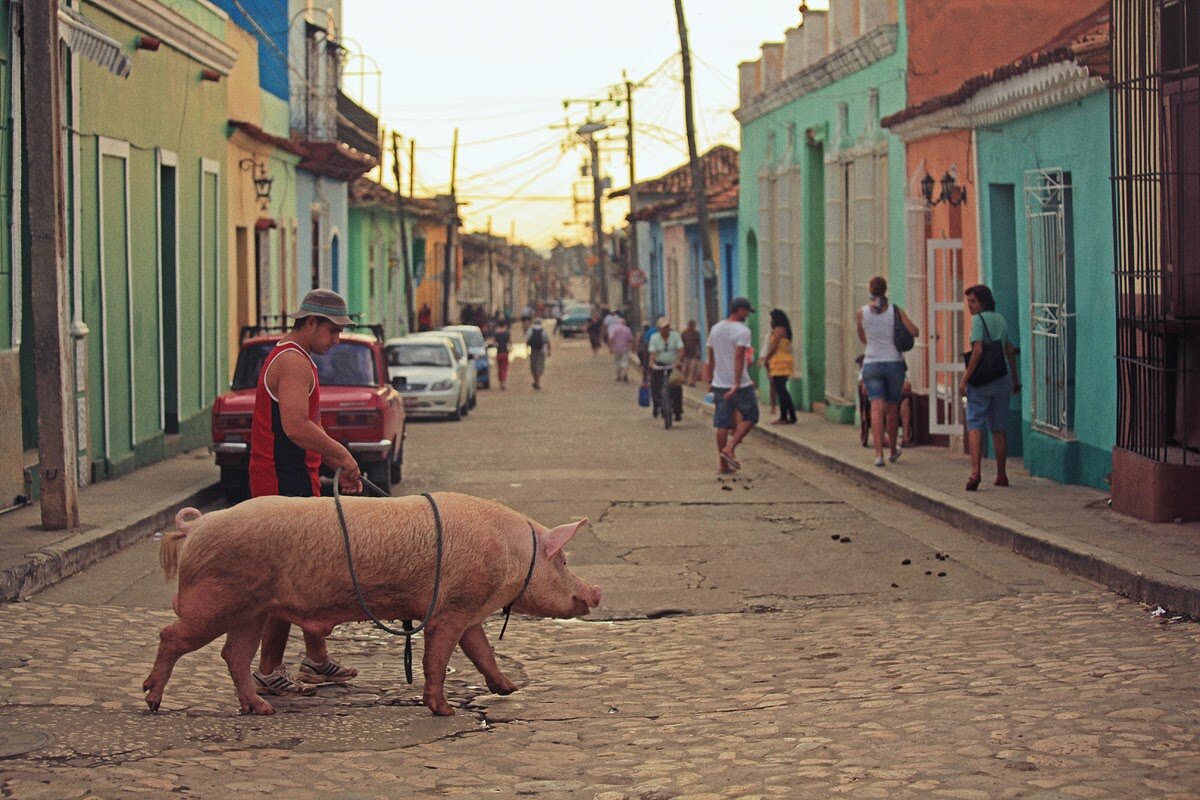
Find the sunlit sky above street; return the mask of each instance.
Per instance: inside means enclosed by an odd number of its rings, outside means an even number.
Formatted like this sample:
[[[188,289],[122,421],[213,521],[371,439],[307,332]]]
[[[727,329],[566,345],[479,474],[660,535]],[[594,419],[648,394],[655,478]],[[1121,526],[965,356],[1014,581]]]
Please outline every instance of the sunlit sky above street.
[[[516,239],[543,248],[555,239],[590,242],[591,181],[580,174],[587,148],[569,133],[589,116],[611,122],[613,129],[603,132],[602,168],[616,189],[628,185],[624,105],[573,103],[564,111],[564,99],[607,98],[611,92],[623,94],[622,69],[639,88],[634,93],[636,166],[638,180],[655,177],[687,161],[679,42],[673,0],[608,0],[602,4],[577,0],[441,0],[437,3],[388,0],[343,0],[344,39],[351,52],[343,81],[344,90],[381,115],[382,125],[403,135],[403,182],[408,183],[407,140],[416,140],[416,193],[425,195],[448,192],[454,129],[459,128],[457,187],[467,230],[484,230],[490,215],[494,232],[507,235],[515,224]],[[800,19],[797,0],[684,0],[692,54],[697,136],[701,153],[717,143],[738,144],[738,125],[731,113],[737,105],[737,63],[758,57],[762,41],[779,41]],[[614,200],[605,204],[605,230],[621,223],[628,204]],[[355,73],[374,72],[377,63],[382,79]]]

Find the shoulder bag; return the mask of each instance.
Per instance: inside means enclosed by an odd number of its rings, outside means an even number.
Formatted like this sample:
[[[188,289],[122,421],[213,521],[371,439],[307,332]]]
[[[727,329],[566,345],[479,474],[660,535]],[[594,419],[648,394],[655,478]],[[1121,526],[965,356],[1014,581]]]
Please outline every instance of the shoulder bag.
[[[915,344],[914,337],[903,323],[901,309],[893,303],[894,315],[894,327],[893,332],[894,346],[901,352],[907,352],[912,350]]]
[[[1004,376],[1007,372],[1007,366],[1004,345],[1002,341],[992,339],[981,311],[980,320],[984,330],[985,337],[982,344],[983,348],[981,359],[968,379],[968,384],[975,387],[981,387]],[[964,364],[969,365],[973,353],[973,349],[963,353]]]

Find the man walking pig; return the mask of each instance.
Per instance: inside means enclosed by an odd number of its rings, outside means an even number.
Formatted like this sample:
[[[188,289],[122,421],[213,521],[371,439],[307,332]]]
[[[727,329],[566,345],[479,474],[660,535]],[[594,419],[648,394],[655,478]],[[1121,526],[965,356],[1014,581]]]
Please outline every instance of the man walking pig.
[[[454,648],[459,645],[496,694],[509,694],[518,688],[500,671],[481,623],[505,605],[518,614],[563,618],[584,616],[601,601],[601,588],[587,584],[568,569],[563,548],[587,520],[547,528],[498,503],[461,494],[439,492],[431,495],[376,499],[342,498],[351,550],[365,604],[380,619],[421,619],[433,605],[423,636],[424,702],[434,715],[453,715],[443,691],[447,665]],[[143,686],[149,708],[156,712],[177,659],[227,633],[222,655],[228,666],[243,713],[272,714],[272,706],[256,694],[249,669],[267,614],[301,626],[307,635],[326,636],[337,623],[368,619],[356,596],[346,563],[345,547],[332,498],[259,497],[231,508],[203,514],[187,508],[175,518],[180,530],[164,536],[159,559],[168,577],[178,572],[179,584],[173,606],[179,619],[162,629],[156,663]],[[437,538],[439,514],[442,533],[441,579],[434,596],[438,571]]]
[[[342,468],[342,492],[361,492],[359,468],[349,450],[326,433],[320,424],[320,377],[310,354],[324,354],[338,343],[342,328],[351,323],[343,297],[330,290],[314,289],[305,296],[295,316],[292,330],[278,342],[263,363],[258,379],[251,433],[249,474],[252,498],[273,495],[300,497],[321,496],[318,470],[323,461],[334,469]],[[304,631],[306,654],[299,669],[299,682],[291,677],[283,660],[290,631],[289,621],[273,616],[268,618],[262,632],[262,652],[259,668],[252,673],[259,692],[282,696],[312,695],[317,684],[344,683],[357,676],[357,670],[343,666],[329,656],[324,637]]]

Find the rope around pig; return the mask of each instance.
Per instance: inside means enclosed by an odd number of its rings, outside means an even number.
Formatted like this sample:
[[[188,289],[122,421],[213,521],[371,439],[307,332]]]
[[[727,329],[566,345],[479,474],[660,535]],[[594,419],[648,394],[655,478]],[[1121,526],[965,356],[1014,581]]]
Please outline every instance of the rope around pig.
[[[356,596],[361,608],[376,627],[390,634],[405,637],[405,650],[404,659],[406,682],[413,684],[412,661],[412,637],[426,628],[435,610],[441,576],[443,549],[443,525],[438,507],[429,493],[421,493],[431,505],[435,520],[437,551],[433,591],[430,604],[420,625],[413,627],[411,620],[403,620],[403,630],[396,630],[380,620],[371,612],[363,596],[353,562],[348,527],[341,502],[340,487],[341,467],[335,473],[333,483],[333,493],[335,505],[345,545],[348,566]],[[504,608],[505,619],[499,636],[501,641],[508,625],[513,605],[521,598],[530,584],[536,561],[537,547],[536,532],[530,522],[532,544],[530,564],[522,587],[516,596]],[[362,483],[380,497],[387,496],[385,492],[363,476]]]
[[[428,492],[421,495],[429,502],[435,519],[437,552],[432,597],[425,616],[419,625],[414,628],[410,620],[403,620],[403,630],[394,629],[377,618],[366,604],[353,563],[349,533],[340,495],[340,479],[342,470],[340,467],[335,473],[333,483],[334,502],[344,539],[348,566],[355,594],[362,609],[376,627],[390,634],[405,637],[404,665],[407,684],[413,684],[412,657],[412,637],[426,628],[435,610],[441,578],[443,549],[443,526],[439,510],[432,496]],[[385,492],[363,477],[362,483],[381,496],[387,496]]]

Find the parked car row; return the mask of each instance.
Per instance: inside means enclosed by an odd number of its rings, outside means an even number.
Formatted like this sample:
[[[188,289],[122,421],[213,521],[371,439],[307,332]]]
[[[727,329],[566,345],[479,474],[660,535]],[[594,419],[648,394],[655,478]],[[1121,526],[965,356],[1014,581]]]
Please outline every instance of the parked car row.
[[[406,413],[414,417],[442,417],[454,420],[461,420],[477,405],[477,389],[490,387],[490,369],[486,339],[479,327],[471,325],[452,325],[440,329],[388,340],[385,344],[389,375],[392,385],[402,395]]]

